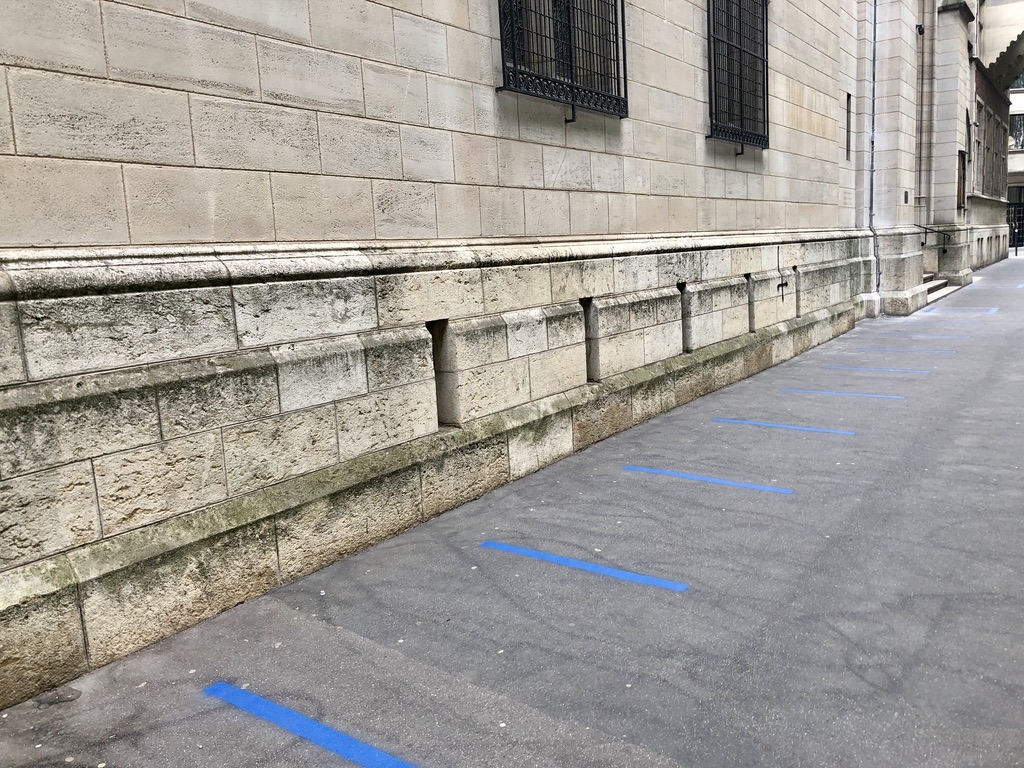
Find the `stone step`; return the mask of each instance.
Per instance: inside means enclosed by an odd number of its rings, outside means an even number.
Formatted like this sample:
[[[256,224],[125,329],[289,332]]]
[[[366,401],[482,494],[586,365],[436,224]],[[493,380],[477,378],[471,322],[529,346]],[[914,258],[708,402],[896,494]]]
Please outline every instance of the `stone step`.
[[[931,281],[935,278],[935,273],[931,273],[925,272],[923,275],[923,283],[927,283]]]
[[[933,291],[935,292],[929,291],[927,298],[927,303],[930,304],[948,295],[961,289],[964,286],[956,285],[947,285],[946,287]]]
[[[942,289],[948,285],[948,280],[944,278],[927,280],[924,284],[928,293],[931,294]]]

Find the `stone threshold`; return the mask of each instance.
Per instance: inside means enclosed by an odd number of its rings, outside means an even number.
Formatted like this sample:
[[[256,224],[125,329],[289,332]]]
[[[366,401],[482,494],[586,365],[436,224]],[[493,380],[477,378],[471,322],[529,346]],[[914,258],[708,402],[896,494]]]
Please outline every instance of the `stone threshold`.
[[[807,315],[482,418],[231,499],[0,573],[0,708],[9,707],[185,629],[220,612],[385,539],[632,426],[782,362],[852,329],[859,310],[847,302]]]

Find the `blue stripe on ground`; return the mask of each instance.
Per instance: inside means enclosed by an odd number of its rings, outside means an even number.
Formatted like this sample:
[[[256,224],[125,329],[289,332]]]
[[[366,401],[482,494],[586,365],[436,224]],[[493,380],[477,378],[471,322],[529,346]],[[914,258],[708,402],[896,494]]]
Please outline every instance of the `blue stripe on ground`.
[[[981,314],[994,315],[999,311],[999,307],[960,307],[944,306],[940,308],[944,311],[963,312],[971,312]],[[923,313],[933,313],[940,307],[929,307],[922,310]]]
[[[815,390],[788,388],[781,388],[780,391],[784,392],[840,396],[859,397],[885,399],[894,399],[901,400],[906,399],[905,396],[858,393],[834,391]]]
[[[335,730],[301,714],[250,692],[224,682],[218,682],[206,688],[204,693],[260,718],[365,768],[415,768],[412,765],[343,733]]]
[[[933,372],[929,370],[917,369],[902,369],[888,368],[866,367],[843,366],[837,365],[822,365],[821,368],[826,369],[842,370],[861,371],[886,372],[903,373],[928,374]]]
[[[858,348],[858,352],[874,352],[897,353],[926,354],[949,354],[947,355],[957,354],[956,350],[925,350],[909,349],[887,348]]]
[[[970,339],[974,337],[970,335],[944,334],[933,334],[925,333],[921,334],[903,333],[882,333],[878,336],[887,337],[916,338],[933,339]]]
[[[689,588],[689,584],[669,580],[614,568],[591,562],[579,560],[562,556],[496,541],[483,541],[480,546],[501,551],[609,577],[625,581],[663,588],[680,592],[685,591]]]
[[[772,428],[818,433],[848,435],[855,435],[856,433],[852,431],[793,425],[756,421],[722,418],[713,418],[712,421],[716,422]]]
[[[661,475],[727,486],[783,494],[792,494],[794,490],[784,488],[747,483],[718,478],[667,470],[634,466],[627,466],[623,467],[627,471]]]

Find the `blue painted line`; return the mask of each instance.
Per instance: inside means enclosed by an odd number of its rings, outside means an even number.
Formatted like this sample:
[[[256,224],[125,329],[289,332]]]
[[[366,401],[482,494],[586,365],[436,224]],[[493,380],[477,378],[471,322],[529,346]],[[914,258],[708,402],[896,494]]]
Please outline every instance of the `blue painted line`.
[[[629,471],[667,476],[727,486],[784,494],[792,494],[794,490],[783,488],[746,483],[724,479],[666,470],[633,466],[625,466],[624,470]]]
[[[956,350],[927,350],[907,349],[885,348],[858,348],[857,351],[864,352],[906,353],[919,354],[957,354]]]
[[[894,399],[901,400],[906,399],[905,396],[887,395],[859,393],[832,391],[783,388],[780,391],[784,392],[842,396],[859,397],[885,399]]]
[[[245,711],[365,768],[415,768],[411,764],[294,711],[250,692],[224,682],[218,682],[206,688],[204,693]]]
[[[901,373],[930,374],[933,371],[920,369],[903,369],[887,368],[865,367],[844,366],[834,365],[822,365],[821,368],[826,369],[861,371],[888,372]]]
[[[1017,289],[1024,288],[1024,284],[1023,284],[1015,286]]]
[[[722,418],[712,418],[713,422],[727,423],[745,425],[801,431],[820,433],[846,435],[855,435],[856,433],[852,431],[821,428],[765,422]]]
[[[940,334],[931,334],[927,333],[921,334],[899,333],[883,333],[878,336],[889,337],[933,339],[969,339],[974,337],[970,335],[960,335],[954,334],[950,335]]]
[[[944,306],[941,308],[945,311],[971,312],[979,314],[994,315],[999,311],[999,307],[960,307]],[[939,307],[932,306],[922,310],[923,313],[934,313]]]
[[[480,546],[501,551],[614,578],[625,581],[663,588],[679,592],[689,590],[689,584],[668,580],[609,567],[595,563],[575,559],[496,541],[483,541]]]

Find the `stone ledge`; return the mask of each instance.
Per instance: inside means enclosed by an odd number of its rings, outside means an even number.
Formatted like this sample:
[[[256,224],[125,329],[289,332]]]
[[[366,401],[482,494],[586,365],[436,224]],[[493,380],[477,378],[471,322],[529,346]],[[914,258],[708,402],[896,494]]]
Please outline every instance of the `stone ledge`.
[[[0,249],[0,301],[23,300],[162,290],[457,269],[512,266],[761,246],[864,239],[871,237],[867,230],[787,230],[684,236],[627,236],[584,239],[405,241],[384,247],[379,243],[343,243],[145,246],[98,248],[38,248]]]
[[[420,485],[420,517],[392,526],[379,537],[370,536],[336,554],[340,558],[459,504],[567,454],[564,449],[538,450],[528,471],[510,472],[509,443],[512,437],[569,427],[572,434],[571,450],[578,450],[683,403],[788,359],[854,327],[855,305],[847,303],[801,317],[520,406],[325,469],[60,554],[0,574],[0,666],[6,669],[0,692],[0,708],[10,706],[180,630],[304,572],[303,564],[290,562],[283,572],[278,548],[279,526],[312,504],[330,503],[377,482],[411,472],[432,478],[429,506]],[[501,458],[504,464],[471,489],[447,488],[481,457]],[[55,666],[48,638],[58,630],[71,634],[69,650]],[[206,602],[160,624],[164,606],[178,611],[190,593],[201,594]],[[119,635],[117,621],[128,622],[132,631]],[[249,585],[241,598],[237,591],[241,583]],[[151,619],[154,626],[137,626]]]

